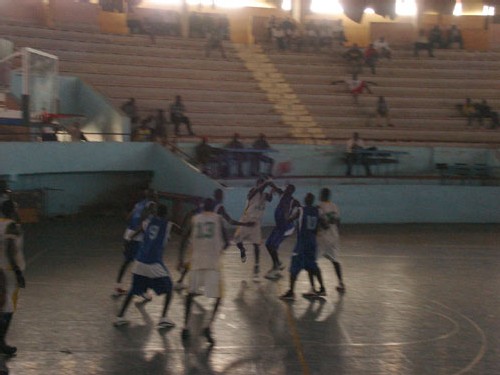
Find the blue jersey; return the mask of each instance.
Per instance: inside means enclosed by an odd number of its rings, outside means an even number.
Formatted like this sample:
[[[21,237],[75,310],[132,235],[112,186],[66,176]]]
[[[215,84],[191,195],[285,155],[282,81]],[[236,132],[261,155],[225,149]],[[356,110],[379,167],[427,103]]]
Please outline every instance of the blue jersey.
[[[135,230],[140,226],[141,222],[143,219],[142,215],[144,210],[148,205],[151,201],[147,199],[145,199],[135,204],[130,217],[127,229]]]
[[[290,195],[283,195],[280,200],[275,210],[274,215],[276,226],[281,228],[285,228],[289,227],[288,219],[292,210],[293,206],[294,198]]]
[[[168,220],[163,218],[153,217],[147,224],[147,226],[144,231],[144,237],[142,245],[139,250],[136,259],[139,262],[146,264],[151,264],[156,263],[163,264],[163,251],[168,240],[169,230]]]
[[[311,206],[300,207],[300,214],[298,219],[297,238],[297,242],[301,245],[307,247],[316,247],[316,234],[318,229],[319,219],[319,211],[317,207]]]

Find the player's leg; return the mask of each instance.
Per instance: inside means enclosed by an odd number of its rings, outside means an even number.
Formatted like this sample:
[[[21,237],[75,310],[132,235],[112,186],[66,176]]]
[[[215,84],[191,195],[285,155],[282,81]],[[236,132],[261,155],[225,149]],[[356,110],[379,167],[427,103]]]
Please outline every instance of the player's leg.
[[[337,260],[332,260],[332,263],[334,267],[338,280],[339,284],[337,288],[336,287],[337,291],[341,292],[345,292],[345,286],[343,280],[342,272],[342,268],[340,262],[336,261]]]
[[[320,268],[319,268],[316,263],[316,267],[313,270],[313,275],[317,278],[320,285],[320,290],[318,291],[318,295],[321,296],[325,296],[326,294],[326,290],[323,281],[322,274]]]
[[[208,326],[203,330],[203,334],[209,343],[210,345],[214,345],[215,341],[212,335],[211,330],[211,326],[215,318],[217,312],[221,303],[221,297],[217,298],[214,304],[211,317],[208,323]]]
[[[116,296],[127,294],[127,291],[123,288],[121,284],[123,277],[129,266],[135,258],[136,253],[139,247],[140,243],[136,241],[125,241],[124,246],[123,254],[124,260],[119,270],[118,275],[116,280],[116,284],[114,294]]]
[[[260,245],[255,243],[254,244],[254,261],[255,259],[254,266],[254,276],[259,274],[260,268]]]
[[[158,326],[161,328],[170,328],[175,326],[174,322],[167,318],[167,313],[172,297],[172,289],[173,291],[172,282],[170,277],[165,277],[155,282],[158,283],[158,287],[154,287],[155,292],[159,294],[164,292],[165,296],[164,306],[163,307],[161,317]]]
[[[128,308],[128,307],[134,296],[132,290],[130,290],[127,295],[117,316],[114,323],[115,326],[119,326],[128,324],[128,322],[124,317],[125,313]]]
[[[193,300],[195,295],[194,293],[188,293],[185,303],[184,325],[184,327],[181,334],[182,339],[185,340],[189,338],[189,333],[188,324],[190,316],[192,305]]]
[[[240,255],[242,263],[245,263],[247,259],[246,252],[246,250],[243,244],[243,242],[238,242],[236,245],[240,251]]]

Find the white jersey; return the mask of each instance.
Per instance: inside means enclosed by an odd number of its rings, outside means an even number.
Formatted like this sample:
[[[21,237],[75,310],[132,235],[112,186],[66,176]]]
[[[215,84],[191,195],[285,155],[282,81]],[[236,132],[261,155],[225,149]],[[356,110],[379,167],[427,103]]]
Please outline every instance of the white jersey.
[[[191,243],[192,245],[191,270],[200,270],[205,269],[216,270],[220,270],[220,256],[224,246],[222,223],[222,217],[213,212],[204,212],[193,216],[192,221]]]
[[[241,221],[251,221],[260,222],[264,214],[266,206],[266,198],[267,194],[264,192],[256,192],[251,199],[247,200],[247,204],[244,212]]]
[[[320,216],[324,218],[330,225],[330,229],[332,227],[336,227],[336,225],[332,224],[340,219],[340,212],[337,206],[333,203],[329,201],[320,201],[319,205],[318,206],[320,212]]]
[[[17,265],[22,272],[25,268],[25,262],[23,250],[23,239],[22,234],[17,235],[13,234],[8,234],[6,233],[8,226],[14,223],[16,225],[14,221],[10,219],[0,218],[0,269],[7,271],[13,271],[7,256],[7,250],[6,241],[9,239],[13,239],[15,242],[16,253],[15,254],[15,260]],[[20,227],[19,230],[20,233]]]

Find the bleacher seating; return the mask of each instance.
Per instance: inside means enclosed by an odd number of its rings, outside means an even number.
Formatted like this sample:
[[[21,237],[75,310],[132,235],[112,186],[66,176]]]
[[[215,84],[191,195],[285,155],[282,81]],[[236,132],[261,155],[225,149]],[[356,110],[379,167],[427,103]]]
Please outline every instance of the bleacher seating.
[[[362,132],[365,138],[380,140],[458,142],[498,143],[500,136],[498,130],[467,128],[465,120],[456,115],[455,105],[468,97],[478,100],[486,98],[493,108],[500,108],[500,99],[498,95],[498,86],[494,82],[500,78],[500,71],[497,66],[500,54],[492,52],[469,52],[453,50],[437,50],[435,60],[423,56],[419,59],[414,58],[410,50],[395,51],[393,59],[379,61],[376,75],[372,74],[367,66],[358,77],[378,84],[372,87],[373,93],[360,95],[358,103],[354,102],[345,84],[331,85],[331,82],[349,78],[348,68],[340,57],[342,51],[338,49],[330,54],[318,54],[290,52],[281,52],[270,49],[268,54],[275,65],[284,76],[326,134],[331,137],[350,133],[354,130]],[[374,128],[376,100],[379,95],[385,96],[390,108],[390,113],[394,128]]]
[[[158,36],[154,42],[146,35],[115,35],[92,32],[61,30],[6,23],[0,26],[0,36],[13,41],[19,47],[30,46],[59,56],[61,74],[78,76],[108,98],[117,108],[130,97],[136,98],[142,117],[151,114],[158,108],[166,109],[176,95],[182,95],[196,133],[223,141],[236,131],[244,138],[253,138],[259,132],[264,131],[272,142],[294,143],[291,128],[282,117],[229,42],[226,42],[228,59],[224,59],[215,51],[209,59],[204,56],[205,40]],[[397,142],[493,144],[500,140],[500,130],[467,128],[465,120],[456,114],[455,105],[468,97],[478,100],[486,98],[494,109],[499,110],[498,86],[494,82],[500,78],[498,63],[500,53],[437,50],[435,60],[424,56],[419,59],[413,58],[411,50],[395,50],[393,60],[380,60],[375,76],[366,68],[361,78],[376,82],[373,95],[362,94],[357,105],[343,84],[332,86],[332,81],[349,77],[339,49],[331,53],[291,52],[280,52],[272,50],[266,51],[271,60],[290,85],[328,139],[339,141],[348,138],[353,131],[359,131],[366,140]],[[385,96],[390,108],[393,127],[376,128],[374,118],[376,98],[380,95]]]

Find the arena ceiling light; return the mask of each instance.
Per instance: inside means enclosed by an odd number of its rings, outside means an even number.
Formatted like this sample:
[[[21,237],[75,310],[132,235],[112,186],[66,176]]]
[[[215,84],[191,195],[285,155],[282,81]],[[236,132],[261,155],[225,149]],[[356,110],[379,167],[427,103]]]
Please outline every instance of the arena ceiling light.
[[[311,3],[310,10],[315,13],[336,14],[341,14],[345,13],[343,8],[338,0],[332,0],[328,1],[322,0],[312,0]]]
[[[417,14],[417,7],[416,0],[397,0],[396,3],[396,8],[395,10],[397,15],[402,16],[416,16]]]

